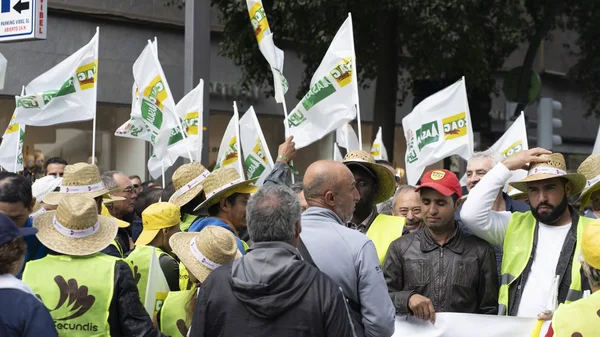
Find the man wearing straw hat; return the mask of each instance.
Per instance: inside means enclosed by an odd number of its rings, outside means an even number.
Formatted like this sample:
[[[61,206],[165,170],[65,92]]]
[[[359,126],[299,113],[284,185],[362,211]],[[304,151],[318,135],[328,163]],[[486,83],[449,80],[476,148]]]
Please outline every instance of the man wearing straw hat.
[[[182,231],[187,231],[198,216],[194,211],[197,206],[204,201],[202,193],[203,189],[203,182],[210,173],[203,165],[197,162],[193,162],[179,166],[172,176],[173,184],[176,192],[170,197],[169,202],[173,203],[181,207],[181,222],[180,226]]]
[[[547,314],[555,309],[548,306],[552,296],[557,296],[559,303],[568,303],[581,298],[582,292],[587,285],[581,282],[580,267],[577,262],[583,230],[590,219],[578,215],[577,211],[568,205],[568,197],[579,193],[585,187],[586,179],[582,174],[567,174],[563,155],[538,148],[520,152],[505,159],[486,174],[472,190],[461,211],[461,218],[466,226],[476,235],[504,251],[501,268],[501,284],[499,294],[499,313],[505,315],[528,317],[535,317],[542,313]],[[491,210],[498,192],[511,176],[511,171],[525,167],[529,163],[527,178],[509,184],[521,191],[528,193],[531,211],[523,213],[498,212]],[[558,280],[558,294],[554,291],[557,278]]]
[[[174,252],[190,272],[190,280],[194,286],[191,290],[173,291],[169,292],[157,317],[157,324],[165,335],[175,337],[185,337],[192,322],[192,313],[196,304],[197,294],[197,289],[206,279],[213,270],[242,256],[238,249],[234,235],[229,230],[215,226],[207,226],[201,233],[175,233],[169,241]]]
[[[581,202],[581,211],[584,211],[584,216],[591,218],[596,218],[600,217],[600,153],[593,153],[580,164],[577,172],[585,176],[587,181],[585,187],[581,193],[579,199]]]
[[[284,185],[262,187],[248,202],[248,229],[253,245],[244,256],[212,271],[200,288],[189,336],[291,336],[353,336],[353,330],[342,292],[327,276],[304,261],[296,248],[301,229],[300,220],[300,203],[294,192]],[[206,258],[195,249],[196,258],[210,265]]]
[[[196,211],[203,208],[207,208],[210,217],[197,220],[192,224],[188,231],[191,232],[199,232],[207,226],[218,226],[233,231],[240,250],[243,254],[248,246],[239,238],[238,230],[246,228],[246,206],[251,194],[259,189],[251,184],[258,179],[244,180],[235,169],[226,167],[215,170],[207,176],[203,183],[204,193],[206,200],[193,210]]]
[[[328,160],[313,162],[307,169],[303,179],[305,197],[309,207],[302,215],[302,232],[298,247],[304,259],[321,270],[340,286],[348,300],[351,316],[358,336],[391,336],[394,331],[394,322],[395,310],[389,295],[375,247],[371,239],[357,231],[346,227],[347,222],[352,219],[354,208],[360,197],[353,174],[347,166],[339,162]]]
[[[42,300],[49,310],[61,337],[80,336],[91,333],[98,335],[115,337],[122,336],[162,336],[158,330],[153,328],[151,320],[141,303],[130,266],[123,260],[98,253],[113,241],[119,227],[113,219],[98,214],[95,200],[79,194],[65,196],[60,200],[56,211],[50,211],[41,215],[35,219],[35,226],[38,230],[37,237],[53,253],[39,260],[29,262],[25,268],[23,279]]]
[[[59,191],[46,194],[43,199],[44,204],[56,206],[63,197],[70,195],[82,195],[94,199],[97,205],[98,213],[106,216],[110,216],[103,202],[114,202],[125,199],[120,197],[112,196],[109,193],[117,191],[107,189],[102,180],[99,172],[96,166],[80,162],[65,167],[64,173]],[[127,245],[128,248],[128,236],[124,229],[130,225],[126,222],[118,220],[117,223],[120,229],[114,241],[103,252],[109,255],[122,258]]]
[[[552,324],[546,337],[568,337],[597,336],[599,331],[600,321],[600,221],[596,220],[586,227],[582,237],[580,262],[582,267],[583,272],[587,278],[591,288],[591,296],[577,301],[568,305],[561,305],[554,314]]]

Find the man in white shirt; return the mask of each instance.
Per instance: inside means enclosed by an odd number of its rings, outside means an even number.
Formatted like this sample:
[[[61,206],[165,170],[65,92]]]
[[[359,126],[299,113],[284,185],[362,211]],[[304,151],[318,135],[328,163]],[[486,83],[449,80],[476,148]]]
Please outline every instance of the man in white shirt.
[[[581,241],[581,234],[589,219],[581,217],[567,202],[568,197],[581,192],[587,182],[582,174],[567,174],[564,158],[559,152],[552,154],[544,149],[536,148],[520,152],[505,159],[486,174],[470,192],[469,197],[463,205],[460,215],[463,222],[473,233],[496,247],[503,249],[504,254],[501,267],[502,279],[499,295],[499,313],[505,315],[528,317],[535,317],[547,310],[553,310],[550,299],[557,293],[559,303],[569,303],[582,297],[582,285],[587,286],[581,279],[580,266],[573,258],[579,254],[579,245]],[[499,191],[511,176],[511,171],[525,167],[530,162],[528,176],[523,180],[511,183],[513,187],[528,193],[531,210],[524,213],[513,213],[506,211],[491,211]],[[558,277],[558,287],[552,285]]]

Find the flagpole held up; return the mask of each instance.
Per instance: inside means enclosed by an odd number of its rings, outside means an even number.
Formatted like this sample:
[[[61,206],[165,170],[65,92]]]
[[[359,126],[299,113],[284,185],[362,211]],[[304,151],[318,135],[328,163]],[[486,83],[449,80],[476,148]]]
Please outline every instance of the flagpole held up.
[[[17,173],[19,153],[20,147],[20,138],[16,143],[16,152],[14,169],[14,173]],[[25,94],[25,86],[22,86],[21,96],[24,96]],[[20,123],[19,125],[19,134],[20,132]]]
[[[359,150],[362,150],[363,146],[362,137],[362,132],[361,117],[359,99],[358,87],[357,76],[357,68],[356,63],[357,65],[356,55],[354,46],[354,42],[353,27],[351,13],[348,13],[348,17],[350,20],[350,31],[352,39],[351,38],[352,48],[353,53],[354,51],[354,56],[352,64],[353,70],[352,68],[352,73],[353,81],[357,84],[353,87],[355,88],[357,100],[356,105],[357,118],[358,130]]]
[[[198,144],[197,145],[197,160],[200,164],[201,160],[201,156],[203,147],[203,133],[204,127],[202,123],[204,111],[202,109],[202,111],[198,113],[197,122],[197,131],[198,129],[197,140]],[[201,98],[200,107],[203,107],[203,99],[204,87],[204,83],[203,79],[200,79],[200,84],[199,82],[201,93],[202,93]],[[192,160],[191,157],[190,160]]]
[[[240,140],[239,123],[239,114],[236,101],[234,101],[233,104],[234,111],[235,131],[236,139],[236,143],[238,154],[238,161],[240,169],[240,176],[245,179],[245,175],[246,175],[242,161],[242,153]]]
[[[94,98],[93,119],[92,142],[92,162],[95,157],[96,143],[96,136],[97,114],[97,86],[94,91]],[[96,34],[98,35],[98,39],[96,39],[96,49],[98,52],[99,44],[99,28],[97,25],[96,30]],[[97,85],[98,63],[97,59],[96,61],[96,67],[95,71],[96,71],[94,80],[96,83],[96,87]]]

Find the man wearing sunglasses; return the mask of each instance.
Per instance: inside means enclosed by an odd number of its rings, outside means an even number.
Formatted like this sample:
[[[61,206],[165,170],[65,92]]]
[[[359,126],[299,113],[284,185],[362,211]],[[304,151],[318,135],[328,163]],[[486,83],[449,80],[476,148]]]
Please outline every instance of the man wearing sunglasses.
[[[49,176],[59,177],[63,177],[64,172],[65,168],[68,164],[66,160],[60,157],[51,157],[46,161],[45,166],[46,175]]]

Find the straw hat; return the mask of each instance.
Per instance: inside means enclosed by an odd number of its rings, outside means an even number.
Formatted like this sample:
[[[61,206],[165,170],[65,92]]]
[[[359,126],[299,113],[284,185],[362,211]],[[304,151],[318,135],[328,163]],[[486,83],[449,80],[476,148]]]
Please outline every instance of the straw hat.
[[[204,282],[210,273],[216,268],[242,256],[239,250],[234,236],[231,231],[217,226],[207,226],[200,232],[194,232],[188,233],[184,232],[176,233],[170,238],[169,242],[174,252],[185,266],[200,282]]]
[[[584,230],[582,237],[581,250],[584,260],[591,266],[596,269],[600,269],[600,245],[597,243],[600,242],[600,220],[595,220],[588,224]]]
[[[249,185],[259,178],[244,180],[234,168],[220,168],[210,173],[203,183],[206,200],[194,209],[194,211],[202,208],[209,207],[219,202],[223,198],[227,197],[235,193],[255,193],[258,189],[258,187]]]
[[[518,199],[524,197],[528,197],[528,193],[520,191],[512,186],[509,185],[507,189],[507,192],[508,196],[512,199]]]
[[[174,227],[180,223],[180,208],[179,206],[169,202],[157,202],[147,207],[141,214],[143,229],[135,243],[137,245],[148,245],[157,235],[160,231],[162,229]]]
[[[582,208],[588,205],[590,201],[591,194],[596,191],[600,188],[600,152],[594,153],[585,159],[580,165],[576,173],[582,174],[586,179],[586,185],[582,191],[579,199],[582,201]]]
[[[99,171],[96,166],[85,163],[75,163],[74,165],[66,165],[63,178],[59,192],[51,192],[44,196],[43,201],[44,203],[52,205],[57,205],[62,198],[71,194],[77,194],[85,196],[92,199],[101,196],[113,200],[111,201],[124,200],[124,198],[109,195],[109,193],[118,191],[118,189],[112,190],[110,191],[106,189],[101,179]]]
[[[37,236],[40,242],[51,250],[63,254],[78,256],[91,255],[104,249],[114,240],[118,229],[116,222],[109,218],[97,214],[96,202],[92,199],[81,195],[68,195],[60,200],[57,210],[44,213],[34,219],[34,225],[38,230]]]
[[[343,163],[350,168],[353,166],[359,166],[374,174],[379,187],[374,199],[375,204],[381,203],[392,197],[395,191],[396,187],[395,177],[389,169],[381,164],[377,164],[373,156],[369,152],[358,150],[346,154]]]
[[[200,195],[203,190],[203,182],[210,173],[204,166],[197,162],[190,162],[192,163],[185,164],[179,167],[174,173],[172,177],[173,185],[176,190],[169,200],[169,202],[173,203],[181,207],[185,205],[193,199]]]
[[[513,187],[523,192],[528,192],[528,188],[527,183],[530,182],[556,178],[564,178],[572,183],[571,195],[576,195],[582,191],[586,184],[586,177],[578,173],[567,174],[565,161],[563,155],[559,153],[553,153],[549,155],[542,155],[542,157],[547,157],[548,161],[544,163],[535,163],[530,166],[527,176],[521,180],[509,183]]]

